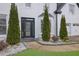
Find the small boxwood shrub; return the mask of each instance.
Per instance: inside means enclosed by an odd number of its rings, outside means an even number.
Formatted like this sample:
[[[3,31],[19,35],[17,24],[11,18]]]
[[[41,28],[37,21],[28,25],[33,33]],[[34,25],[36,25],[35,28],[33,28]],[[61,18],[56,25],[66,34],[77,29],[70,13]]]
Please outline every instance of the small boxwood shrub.
[[[58,37],[57,36],[53,36],[52,38],[53,42],[57,42],[58,41]]]
[[[8,45],[6,42],[2,41],[0,41],[0,51],[7,47]]]

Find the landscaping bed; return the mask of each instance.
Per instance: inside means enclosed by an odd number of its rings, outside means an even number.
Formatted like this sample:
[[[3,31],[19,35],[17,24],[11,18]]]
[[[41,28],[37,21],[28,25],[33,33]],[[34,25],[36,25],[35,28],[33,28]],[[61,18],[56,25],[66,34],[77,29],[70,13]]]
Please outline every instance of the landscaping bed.
[[[75,42],[71,41],[64,42],[60,40],[56,42],[51,41],[47,41],[39,40],[37,41],[39,44],[52,46],[59,45],[66,45],[75,44],[79,44],[79,42]]]
[[[79,51],[79,44],[75,44],[65,45],[44,45],[40,44],[37,42],[26,42],[28,43],[25,42],[26,47],[29,49],[33,49],[45,51],[49,51],[53,52],[51,51],[56,52],[54,51],[58,52],[62,52],[75,51]]]

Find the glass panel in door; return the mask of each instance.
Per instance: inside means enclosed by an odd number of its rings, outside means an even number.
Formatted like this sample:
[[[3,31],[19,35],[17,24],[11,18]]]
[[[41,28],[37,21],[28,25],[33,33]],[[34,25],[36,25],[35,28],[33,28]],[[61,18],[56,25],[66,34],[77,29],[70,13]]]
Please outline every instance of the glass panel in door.
[[[31,36],[31,22],[25,22],[25,36]]]

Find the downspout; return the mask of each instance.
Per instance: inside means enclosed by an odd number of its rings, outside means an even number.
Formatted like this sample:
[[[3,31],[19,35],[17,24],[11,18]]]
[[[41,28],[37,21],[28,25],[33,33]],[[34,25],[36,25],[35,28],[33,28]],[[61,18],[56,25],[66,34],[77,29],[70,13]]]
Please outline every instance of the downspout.
[[[58,36],[58,17],[57,19],[58,15],[57,13],[56,16],[56,36]]]
[[[55,13],[56,17],[56,36],[58,36],[58,20],[57,16],[58,18],[58,13],[57,12]],[[58,7],[56,4],[56,9],[57,11]]]
[[[61,12],[62,14],[61,9],[65,4],[58,6],[58,2],[57,4],[55,13],[56,17],[56,36],[58,36],[58,14],[61,14]]]

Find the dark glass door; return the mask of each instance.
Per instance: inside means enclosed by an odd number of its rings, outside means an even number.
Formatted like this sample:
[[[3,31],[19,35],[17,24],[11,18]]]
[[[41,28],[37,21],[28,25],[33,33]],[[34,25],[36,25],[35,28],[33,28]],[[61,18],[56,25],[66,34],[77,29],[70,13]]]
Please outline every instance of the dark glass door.
[[[25,18],[27,19],[22,19],[21,28],[21,36],[24,37],[34,37],[35,35],[34,36],[35,32],[35,28],[34,30],[35,26],[34,23],[34,19],[30,18],[30,19]]]

